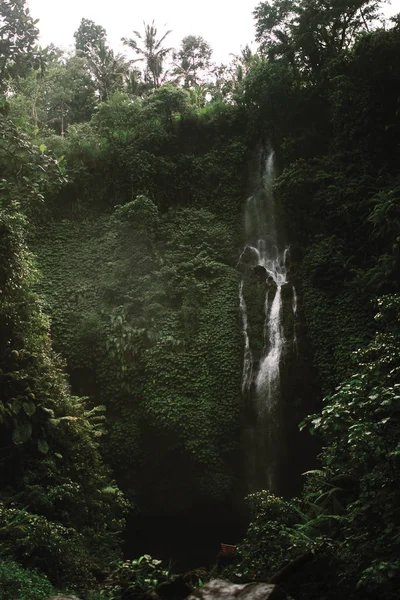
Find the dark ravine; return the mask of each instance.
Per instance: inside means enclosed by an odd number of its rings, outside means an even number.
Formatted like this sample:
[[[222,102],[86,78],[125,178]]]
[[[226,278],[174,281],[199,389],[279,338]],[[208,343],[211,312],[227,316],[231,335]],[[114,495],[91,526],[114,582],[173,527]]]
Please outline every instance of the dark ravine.
[[[134,517],[128,521],[125,549],[126,557],[137,557],[145,552],[163,560],[164,564],[170,564],[174,572],[184,572],[200,567],[210,568],[214,564],[221,547],[221,542],[225,542],[235,544],[243,538],[248,524],[248,517],[242,507],[229,505],[222,508],[218,507],[198,507],[185,514],[166,517],[162,515],[157,517],[153,515]]]

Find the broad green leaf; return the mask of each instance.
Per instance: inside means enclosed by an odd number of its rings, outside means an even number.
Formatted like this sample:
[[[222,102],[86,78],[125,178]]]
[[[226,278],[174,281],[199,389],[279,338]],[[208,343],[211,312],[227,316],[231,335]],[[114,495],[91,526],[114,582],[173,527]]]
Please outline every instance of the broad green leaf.
[[[24,424],[20,425],[14,430],[12,435],[13,441],[17,446],[26,442],[31,438],[32,432],[32,426],[29,422]]]
[[[36,411],[36,407],[35,403],[31,400],[29,400],[24,402],[23,402],[22,406],[23,406],[25,412],[28,416],[32,416]]]
[[[38,447],[39,451],[43,454],[47,454],[49,450],[49,446],[46,440],[39,440],[38,443]]]

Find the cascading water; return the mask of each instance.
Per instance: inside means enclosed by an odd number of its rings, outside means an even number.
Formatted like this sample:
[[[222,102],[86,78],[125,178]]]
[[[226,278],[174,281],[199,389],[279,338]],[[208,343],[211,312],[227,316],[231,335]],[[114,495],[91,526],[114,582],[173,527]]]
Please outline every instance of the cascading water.
[[[294,286],[288,286],[287,263],[289,248],[282,240],[282,235],[277,227],[278,221],[273,192],[275,173],[274,151],[270,150],[267,157],[262,152],[260,157],[261,167],[254,182],[254,194],[247,199],[245,215],[246,233],[246,243],[239,262],[243,273],[239,294],[245,344],[242,385],[244,397],[251,406],[251,419],[247,427],[245,444],[248,457],[247,471],[250,491],[266,488],[276,492],[278,487],[281,416],[280,404],[281,394],[281,367],[286,348],[283,291],[285,286],[289,287],[292,299],[290,312],[294,315],[297,310],[297,299]],[[265,296],[261,309],[264,313],[261,343],[254,339],[259,333],[251,324],[251,320],[257,321],[259,315],[249,313],[245,298],[246,284],[250,281],[256,281],[252,284],[256,294],[260,295],[260,285]]]
[[[247,390],[251,383],[253,375],[253,362],[252,353],[250,348],[248,332],[247,319],[247,309],[243,293],[243,281],[241,281],[239,292],[240,307],[242,315],[244,342],[243,376],[242,374],[242,391],[243,393]]]
[[[297,353],[297,338],[296,325],[296,321],[298,310],[298,303],[296,290],[294,284],[292,287],[292,293],[293,297],[292,304],[292,310],[294,318],[293,325],[293,346],[296,353]]]

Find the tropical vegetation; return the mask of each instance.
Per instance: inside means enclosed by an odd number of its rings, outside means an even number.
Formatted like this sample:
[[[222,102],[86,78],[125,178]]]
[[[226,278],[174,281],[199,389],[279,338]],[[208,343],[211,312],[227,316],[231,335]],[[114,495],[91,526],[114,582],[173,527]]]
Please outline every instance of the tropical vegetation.
[[[164,558],[182,558],[174,543],[185,544],[195,531],[208,533],[211,555],[220,536],[228,532],[239,543],[235,562],[213,570],[235,581],[269,580],[279,582],[294,598],[328,600],[335,598],[395,600],[399,587],[399,523],[400,275],[399,160],[400,17],[380,21],[381,2],[370,0],[279,0],[259,2],[254,11],[257,52],[247,47],[224,66],[213,63],[211,45],[201,36],[187,35],[175,50],[167,44],[170,31],[159,30],[155,19],[123,37],[126,56],[111,49],[105,28],[84,17],[76,31],[74,51],[38,47],[38,22],[32,18],[24,0],[2,0],[0,14],[0,600],[45,599],[56,590],[74,592],[85,598],[119,598],[141,594],[172,578],[171,568],[148,555],[149,545]],[[275,149],[278,174],[273,192],[290,245],[290,274],[298,293],[298,358],[296,370],[284,369],[290,397],[292,461],[283,474],[285,498],[263,489],[248,495],[243,433],[249,409],[241,388],[244,346],[239,300],[239,259],[243,246],[243,210],[255,155],[269,146]],[[166,530],[169,552],[149,538],[163,538]],[[255,293],[248,311],[258,311],[260,297]],[[241,519],[247,521],[247,532],[231,524]],[[262,330],[262,315],[254,320]]]

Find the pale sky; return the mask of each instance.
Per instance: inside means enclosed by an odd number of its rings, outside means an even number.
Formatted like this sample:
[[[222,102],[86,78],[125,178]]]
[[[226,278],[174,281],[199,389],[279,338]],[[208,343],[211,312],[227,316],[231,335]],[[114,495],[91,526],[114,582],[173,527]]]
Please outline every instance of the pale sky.
[[[178,47],[183,37],[187,35],[200,35],[212,46],[214,62],[230,62],[230,53],[238,54],[241,48],[254,40],[254,29],[252,13],[255,6],[259,4],[259,0],[199,0],[192,2],[185,0],[142,0],[138,3],[131,0],[72,0],[62,3],[55,0],[27,0],[32,18],[39,19],[40,42],[43,47],[51,43],[66,49],[74,43],[73,34],[77,29],[82,18],[89,18],[106,29],[109,42],[114,50],[129,54],[129,50],[123,47],[120,41],[121,36],[132,37],[132,30],[143,30],[143,21],[150,22],[154,19],[159,33],[163,33],[168,29],[172,30],[166,41],[169,46]],[[384,10],[387,16],[400,12],[400,0],[392,0],[391,5]]]
[[[166,40],[166,44],[178,48],[182,39],[185,35],[201,35],[213,48],[213,59],[217,62],[229,62],[229,53],[240,53],[240,47],[252,41],[254,37],[252,10],[258,4],[257,0],[201,0],[194,2],[179,0],[141,0],[140,2],[132,0],[72,0],[62,3],[55,0],[28,0],[27,5],[30,9],[31,17],[40,19],[38,26],[41,33],[40,42],[43,47],[51,42],[57,45],[66,48],[74,42],[73,34],[77,29],[83,16],[106,28],[109,43],[113,49],[128,54],[130,49],[123,47],[120,41],[120,37],[133,37],[132,30],[143,31],[143,21],[150,22],[154,19],[159,34],[171,29],[171,33]]]

